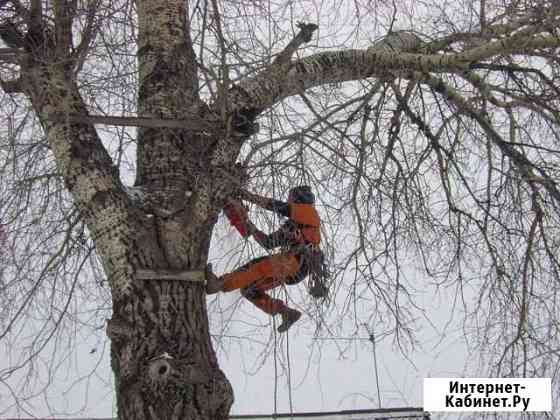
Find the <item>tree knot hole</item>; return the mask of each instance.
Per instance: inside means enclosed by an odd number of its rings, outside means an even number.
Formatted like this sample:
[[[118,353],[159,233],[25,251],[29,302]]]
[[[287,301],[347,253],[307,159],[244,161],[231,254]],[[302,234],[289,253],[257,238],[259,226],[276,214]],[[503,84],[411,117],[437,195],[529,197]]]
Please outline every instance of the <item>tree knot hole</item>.
[[[168,360],[162,359],[152,361],[149,367],[149,374],[152,379],[157,382],[166,381],[172,371],[172,367]]]

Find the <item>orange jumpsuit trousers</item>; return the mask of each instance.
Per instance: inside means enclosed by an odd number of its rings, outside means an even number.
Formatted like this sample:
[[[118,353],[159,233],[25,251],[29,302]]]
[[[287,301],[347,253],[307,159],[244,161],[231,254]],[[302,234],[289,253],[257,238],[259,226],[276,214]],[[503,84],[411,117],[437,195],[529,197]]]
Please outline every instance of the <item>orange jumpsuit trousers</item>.
[[[224,292],[240,289],[243,296],[259,308],[270,315],[274,315],[283,311],[287,307],[282,300],[271,297],[265,292],[283,284],[295,284],[301,281],[308,274],[300,262],[300,255],[287,252],[269,256],[257,258],[233,272],[223,275],[224,283]]]

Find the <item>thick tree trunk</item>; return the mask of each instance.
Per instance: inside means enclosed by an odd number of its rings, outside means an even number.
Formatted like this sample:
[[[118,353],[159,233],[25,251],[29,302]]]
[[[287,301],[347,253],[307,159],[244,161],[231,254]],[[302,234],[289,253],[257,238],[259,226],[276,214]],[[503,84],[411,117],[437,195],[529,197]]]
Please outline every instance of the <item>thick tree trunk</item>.
[[[223,372],[219,369],[209,334],[204,283],[179,280],[139,279],[135,274],[138,269],[169,270],[204,270],[213,226],[224,198],[234,188],[223,180],[224,188],[216,188],[209,172],[189,170],[188,179],[183,184],[159,182],[137,188],[135,192],[139,199],[127,194],[93,127],[86,124],[53,121],[42,119],[60,172],[91,232],[111,286],[113,301],[113,315],[107,326],[107,332],[111,340],[111,357],[116,383],[118,414],[119,419],[226,419],[233,400],[233,391]],[[63,69],[31,63],[29,72],[24,72],[28,94],[39,116],[60,112],[59,104],[64,103],[64,111],[77,115],[85,114],[85,108],[74,85],[69,80]],[[205,179],[198,189],[188,190],[193,178]],[[161,136],[159,142],[170,141]],[[201,167],[210,167],[209,161]]]
[[[108,333],[112,342],[112,363],[117,384],[118,414],[120,419],[226,419],[233,400],[233,390],[220,369],[211,344],[203,283],[159,279],[141,280],[134,278],[130,294],[113,300],[113,316],[108,326]],[[212,152],[221,139],[188,130],[141,128],[138,134],[137,170],[136,185],[143,197],[139,206],[148,219],[153,230],[146,244],[137,243],[129,250],[131,255],[143,255],[143,264],[134,268],[176,270],[205,270],[212,229],[225,197],[232,193],[230,182],[223,189],[213,172]],[[209,108],[199,99],[196,58],[193,50],[187,12],[189,3],[184,0],[139,0],[138,7],[139,40],[138,49],[139,81],[138,111],[142,116],[172,119],[192,119],[210,116]]]
[[[111,341],[111,359],[116,381],[118,415],[119,419],[190,419],[213,420],[227,418],[233,399],[232,388],[217,363],[209,332],[204,283],[180,280],[138,279],[137,270],[205,270],[213,226],[225,200],[239,185],[239,177],[231,174],[240,145],[211,134],[180,129],[154,128],[140,129],[138,137],[138,173],[133,194],[121,185],[118,172],[92,125],[65,120],[64,115],[88,115],[73,76],[72,62],[67,49],[41,22],[39,13],[38,21],[26,37],[26,55],[22,67],[22,85],[45,129],[61,175],[90,231],[110,284],[113,301],[113,315],[106,328]],[[138,109],[142,115],[172,119],[213,118],[209,109],[198,97],[196,62],[190,38],[185,0],[138,0],[139,44],[138,58],[140,71]],[[48,118],[53,114],[63,118]]]
[[[136,280],[130,300],[114,304],[114,314],[108,325],[108,332],[112,342],[112,363],[117,385],[118,415],[120,419],[226,419],[233,400],[233,390],[219,367],[210,340],[203,283],[194,283],[178,280]]]

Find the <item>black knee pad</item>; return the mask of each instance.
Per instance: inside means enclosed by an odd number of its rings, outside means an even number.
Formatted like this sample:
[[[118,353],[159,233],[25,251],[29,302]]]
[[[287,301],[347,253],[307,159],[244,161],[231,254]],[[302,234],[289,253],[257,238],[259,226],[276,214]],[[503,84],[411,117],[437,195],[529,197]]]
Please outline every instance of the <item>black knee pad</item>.
[[[244,288],[242,288],[240,292],[241,292],[242,296],[243,296],[248,299],[255,299],[261,296],[261,292],[260,291],[257,287],[255,283],[253,283],[248,286]]]

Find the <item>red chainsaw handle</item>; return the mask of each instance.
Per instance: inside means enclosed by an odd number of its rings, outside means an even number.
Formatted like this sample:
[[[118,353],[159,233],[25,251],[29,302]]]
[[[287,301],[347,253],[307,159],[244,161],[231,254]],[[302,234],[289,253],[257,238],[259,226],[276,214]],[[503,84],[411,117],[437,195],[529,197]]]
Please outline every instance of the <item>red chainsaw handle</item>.
[[[223,210],[231,225],[237,229],[241,236],[245,237],[249,236],[248,227],[247,228],[248,214],[247,209],[238,201],[234,200],[230,200],[226,205]]]

